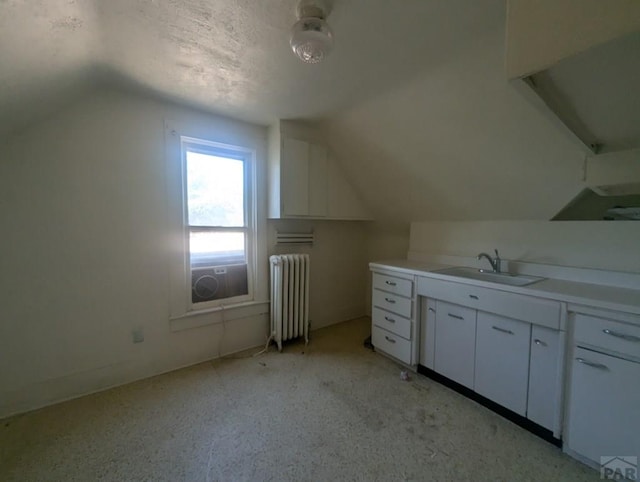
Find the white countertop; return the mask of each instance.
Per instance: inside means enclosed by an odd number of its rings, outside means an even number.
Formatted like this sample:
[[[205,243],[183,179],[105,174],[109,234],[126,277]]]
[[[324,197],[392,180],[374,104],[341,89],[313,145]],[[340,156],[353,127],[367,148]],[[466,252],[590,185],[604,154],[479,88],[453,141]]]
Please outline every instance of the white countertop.
[[[596,308],[618,311],[640,316],[640,290],[548,278],[529,285],[520,287],[450,276],[434,272],[451,266],[435,263],[410,261],[412,260],[389,260],[369,263],[371,269],[392,270],[419,276],[426,276],[439,279],[463,283],[549,299]]]

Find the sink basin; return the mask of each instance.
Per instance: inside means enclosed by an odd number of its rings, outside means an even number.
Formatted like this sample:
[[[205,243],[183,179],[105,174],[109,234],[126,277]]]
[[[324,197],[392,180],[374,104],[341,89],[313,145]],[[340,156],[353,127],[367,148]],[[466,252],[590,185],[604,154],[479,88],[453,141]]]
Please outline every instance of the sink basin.
[[[436,273],[457,277],[496,283],[514,286],[525,286],[542,280],[546,278],[522,275],[517,275],[506,273],[498,273],[481,271],[477,269],[466,267],[453,267],[434,271]]]

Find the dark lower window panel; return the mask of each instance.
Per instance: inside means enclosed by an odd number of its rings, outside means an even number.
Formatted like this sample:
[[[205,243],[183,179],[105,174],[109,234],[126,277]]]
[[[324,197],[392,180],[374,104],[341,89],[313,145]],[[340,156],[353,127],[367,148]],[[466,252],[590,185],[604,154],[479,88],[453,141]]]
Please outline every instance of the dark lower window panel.
[[[418,365],[417,372],[469,398],[491,410],[548,442],[558,447],[562,447],[562,440],[554,437],[553,432],[510,410],[504,407],[466,387],[422,365]]]
[[[192,292],[192,303],[197,303],[240,296],[248,294],[248,283],[247,264],[242,265],[223,266],[204,268],[192,269],[192,276],[191,280]]]

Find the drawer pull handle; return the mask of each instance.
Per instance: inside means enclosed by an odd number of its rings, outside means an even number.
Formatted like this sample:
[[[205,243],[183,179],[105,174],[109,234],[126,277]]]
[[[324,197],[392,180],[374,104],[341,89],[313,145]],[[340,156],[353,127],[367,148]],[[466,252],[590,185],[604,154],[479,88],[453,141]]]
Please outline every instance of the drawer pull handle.
[[[465,319],[461,316],[455,315],[451,313],[448,313],[448,315],[449,317],[461,320],[463,320]]]
[[[436,313],[435,309],[434,309],[430,307],[429,306],[428,311],[435,313]]]
[[[385,301],[389,302],[387,303],[395,304],[396,302],[395,300],[388,298],[385,297]]]
[[[388,281],[389,280],[385,281],[386,284],[390,286],[395,286],[397,285],[396,282]]]
[[[582,358],[576,358],[576,362],[577,361],[582,364],[586,365],[590,367],[602,370],[608,370],[608,368],[606,365],[593,362],[591,362]]]
[[[387,336],[385,336],[385,338],[388,342],[392,343],[396,343],[396,340],[392,339]]]
[[[469,295],[469,297],[475,300],[479,300],[479,297],[475,295]]]
[[[394,319],[390,318],[386,316],[385,315],[384,319],[389,322],[391,323],[395,323],[397,321]]]
[[[547,343],[539,339],[535,339],[534,342],[535,344],[539,346],[543,346],[546,347],[547,345]]]
[[[511,335],[515,334],[514,333],[513,331],[496,326],[492,326],[492,330],[493,329],[497,331]]]
[[[607,329],[602,329],[603,333],[632,342],[640,342],[640,337],[625,334],[617,332]]]

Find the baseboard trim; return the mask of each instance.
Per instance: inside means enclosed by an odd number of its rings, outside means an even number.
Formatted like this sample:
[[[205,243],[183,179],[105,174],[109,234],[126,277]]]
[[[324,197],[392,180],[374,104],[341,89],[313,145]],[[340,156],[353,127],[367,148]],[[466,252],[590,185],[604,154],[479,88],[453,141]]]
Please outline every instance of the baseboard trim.
[[[321,316],[315,319],[310,319],[312,331],[323,328],[346,321],[364,316],[366,312],[365,305],[361,303],[345,306],[335,309],[329,309]]]
[[[264,341],[259,341],[246,337],[239,341],[226,341],[231,345],[229,349],[215,355],[194,356],[191,360],[176,361],[175,364],[149,365],[149,361],[142,363],[138,360],[132,359],[127,359],[108,365],[40,381],[8,391],[0,391],[0,420],[9,418],[43,408],[133,383],[179,370],[220,359],[252,349],[257,349],[264,346]],[[268,323],[267,315],[261,315],[251,318],[245,318],[244,321],[266,327]],[[266,329],[262,334],[266,335]]]

